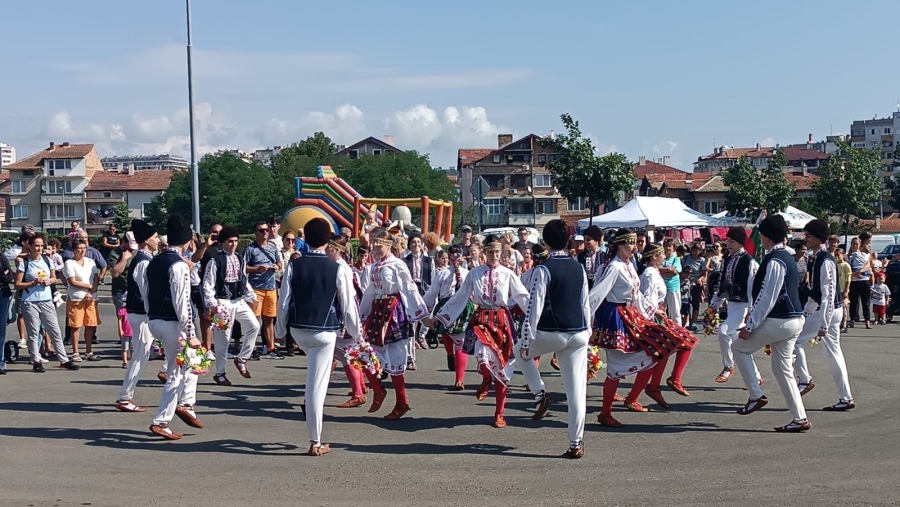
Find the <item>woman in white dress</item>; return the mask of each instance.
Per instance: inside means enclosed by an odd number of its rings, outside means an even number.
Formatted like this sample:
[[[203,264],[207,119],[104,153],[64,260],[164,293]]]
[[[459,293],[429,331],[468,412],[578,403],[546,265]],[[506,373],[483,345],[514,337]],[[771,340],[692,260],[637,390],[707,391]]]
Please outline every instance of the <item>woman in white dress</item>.
[[[355,340],[343,329],[338,335],[334,350],[334,357],[342,366],[351,388],[351,398],[337,407],[340,408],[353,408],[363,405],[367,400],[365,393],[365,385],[362,371],[352,366],[347,360],[345,352],[346,348],[352,346]],[[325,249],[326,254],[331,260],[349,267],[345,259],[349,250],[346,238],[339,235],[333,235]],[[354,281],[354,288],[356,292],[356,301],[357,307],[362,294],[358,284],[356,272],[352,269]]]
[[[407,362],[407,345],[412,336],[412,324],[427,317],[427,308],[405,263],[390,253],[395,241],[385,229],[374,229],[371,234],[372,242],[371,249],[375,262],[364,269],[361,285],[365,288],[360,307],[360,318],[363,323],[363,336],[376,350],[385,372],[389,373],[396,395],[395,407],[384,419],[397,420],[410,411],[405,384],[405,373]],[[368,413],[378,412],[387,394],[378,377],[365,370],[366,376],[374,391],[373,402]]]
[[[466,262],[462,254],[462,250],[459,245],[454,245],[449,248],[450,264],[445,268],[437,271],[434,279],[424,297],[426,304],[435,316],[462,286],[469,272],[465,266]],[[449,370],[455,372],[455,391],[461,391],[465,389],[463,381],[468,361],[468,356],[463,350],[464,333],[468,324],[468,320],[474,310],[474,305],[469,301],[464,310],[451,326],[446,327],[438,323],[436,331],[441,338],[447,355],[447,366]]]
[[[476,356],[483,379],[476,393],[478,401],[486,399],[493,377],[496,399],[495,417],[492,425],[497,428],[506,427],[504,413],[507,391],[509,366],[513,361],[513,345],[516,340],[514,321],[508,303],[512,301],[523,310],[527,308],[529,292],[513,271],[499,264],[502,248],[499,237],[487,236],[483,244],[487,263],[471,270],[460,288],[429,324],[437,322],[448,328],[460,316],[467,307],[471,298],[477,308],[470,319],[463,350]]]
[[[631,391],[624,403],[627,409],[638,412],[648,411],[636,401],[642,390],[647,386],[652,374],[652,369],[660,359],[671,354],[687,340],[695,339],[681,328],[670,328],[648,320],[647,315],[655,315],[659,306],[646,299],[641,291],[641,282],[631,262],[635,250],[636,234],[629,229],[619,229],[611,246],[615,255],[589,293],[589,301],[594,318],[592,343],[606,350],[607,362],[607,378],[604,383],[603,402],[598,422],[604,426],[619,428],[624,426],[612,416],[612,406],[620,379],[632,374],[637,374]]]

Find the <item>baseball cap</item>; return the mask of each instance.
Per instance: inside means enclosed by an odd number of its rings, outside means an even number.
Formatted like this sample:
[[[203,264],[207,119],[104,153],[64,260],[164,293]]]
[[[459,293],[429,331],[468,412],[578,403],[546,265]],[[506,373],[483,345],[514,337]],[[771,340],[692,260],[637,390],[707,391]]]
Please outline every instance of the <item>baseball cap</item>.
[[[138,243],[135,241],[135,237],[133,232],[131,231],[127,231],[126,234],[126,239],[128,242],[129,249],[133,250],[137,250],[139,247]]]
[[[574,237],[574,241],[584,241],[584,236],[582,235],[575,235]]]
[[[468,225],[461,225],[463,226],[459,229],[463,232],[472,232],[472,227]]]

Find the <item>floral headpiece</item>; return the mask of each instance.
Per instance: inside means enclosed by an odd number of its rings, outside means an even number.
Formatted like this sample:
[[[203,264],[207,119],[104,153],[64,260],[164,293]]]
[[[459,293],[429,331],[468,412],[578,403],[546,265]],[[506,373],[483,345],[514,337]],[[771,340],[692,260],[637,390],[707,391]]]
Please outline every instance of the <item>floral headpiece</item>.
[[[347,246],[332,240],[329,240],[327,245],[342,253],[346,253],[348,250]]]

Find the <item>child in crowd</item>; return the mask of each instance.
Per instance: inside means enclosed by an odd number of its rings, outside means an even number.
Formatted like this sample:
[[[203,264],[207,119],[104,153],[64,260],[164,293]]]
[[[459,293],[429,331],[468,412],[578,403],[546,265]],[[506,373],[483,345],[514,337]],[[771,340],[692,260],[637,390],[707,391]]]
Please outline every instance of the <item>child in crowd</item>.
[[[127,311],[124,307],[117,310],[118,330],[121,342],[122,358],[122,368],[126,369],[129,361],[132,355],[132,329],[127,317]]]
[[[691,290],[692,286],[690,278],[692,273],[692,268],[689,266],[684,266],[680,274],[681,309],[682,326],[686,328],[691,324]]]
[[[886,320],[886,310],[889,305],[891,293],[889,288],[885,284],[885,276],[883,272],[876,273],[876,282],[872,289],[871,301],[872,301],[874,317],[877,324],[885,324]]]
[[[847,261],[845,251],[841,248],[837,248],[834,254],[838,269],[838,289],[842,295],[844,303],[844,312],[840,326],[843,333],[847,332],[847,328],[846,324],[848,316],[849,302],[849,288],[851,279],[852,269],[850,265]]]

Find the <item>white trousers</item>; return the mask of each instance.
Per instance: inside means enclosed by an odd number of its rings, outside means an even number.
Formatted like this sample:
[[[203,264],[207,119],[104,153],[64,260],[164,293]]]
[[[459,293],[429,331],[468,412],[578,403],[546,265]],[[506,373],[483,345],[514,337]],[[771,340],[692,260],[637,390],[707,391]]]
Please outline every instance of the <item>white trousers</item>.
[[[681,306],[682,304],[680,292],[675,292],[667,291],[665,299],[666,312],[669,319],[676,323],[681,323]]]
[[[186,367],[179,367],[174,359],[180,348],[179,340],[181,335],[178,321],[149,320],[149,330],[151,334],[162,342],[164,351],[166,355],[166,369],[167,381],[163,388],[158,411],[152,424],[169,424],[175,415],[175,409],[180,405],[194,405],[196,400],[196,390],[199,376],[192,373],[185,373]]]
[[[141,374],[150,356],[150,350],[154,339],[152,334],[149,329],[148,319],[147,315],[128,313],[127,318],[133,332],[136,331],[136,335],[132,339],[132,351],[133,355],[131,359],[128,363],[122,387],[117,401],[129,401],[133,399],[135,389]]]
[[[316,331],[304,329],[292,328],[292,335],[299,347],[307,353],[307,374],[305,394],[305,408],[307,425],[311,443],[316,444],[321,442],[324,406],[330,379],[332,361],[335,353],[336,331]]]
[[[766,318],[758,328],[753,331],[748,340],[736,339],[732,347],[737,366],[750,393],[751,399],[759,399],[764,393],[755,376],[752,354],[769,344],[772,352],[771,359],[773,374],[780,387],[789,409],[796,421],[806,419],[806,413],[794,375],[792,362],[794,348],[804,323],[803,316],[792,319],[782,319]]]
[[[732,346],[737,337],[740,330],[744,328],[747,314],[749,310],[749,304],[745,303],[729,302],[727,307],[728,313],[727,318],[720,324],[718,336],[724,367],[730,369],[735,368],[734,355],[732,350]],[[758,381],[761,377],[758,368],[754,359],[753,368]]]
[[[843,316],[843,308],[836,308],[828,325],[826,336],[822,337],[820,342],[825,358],[837,387],[840,395],[840,401],[848,402],[853,399],[851,393],[846,363],[840,343],[840,326]],[[794,366],[798,381],[805,384],[811,380],[803,344],[816,337],[819,331],[818,326],[817,312],[805,323],[795,347],[796,361]]]
[[[586,409],[587,371],[587,346],[591,332],[586,330],[578,333],[563,333],[538,331],[529,351],[529,357],[538,357],[544,354],[556,353],[568,404],[568,433],[570,445],[578,445],[583,439]],[[539,371],[533,360],[520,361],[519,367],[526,379],[533,393],[538,393],[545,388]],[[520,348],[517,343],[515,355],[518,356]]]
[[[232,302],[226,299],[220,299],[218,302],[231,308],[235,321],[240,323],[242,332],[241,351],[234,356],[248,361],[252,353],[256,343],[260,328],[259,322],[247,303],[243,299]],[[224,330],[216,328],[213,330],[216,364],[216,374],[221,375],[226,373],[227,363],[227,351],[232,335],[233,325]]]

